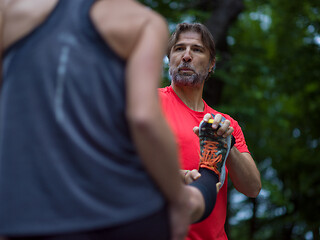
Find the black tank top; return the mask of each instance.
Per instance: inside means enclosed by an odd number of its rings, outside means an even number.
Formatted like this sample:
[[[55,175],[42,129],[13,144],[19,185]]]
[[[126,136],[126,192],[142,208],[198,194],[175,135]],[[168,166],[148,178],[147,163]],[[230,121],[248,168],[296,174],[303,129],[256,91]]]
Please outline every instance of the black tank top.
[[[137,153],[130,135],[125,115],[126,102],[125,87],[125,70],[126,64],[100,37],[90,19],[89,11],[95,0],[61,0],[46,20],[30,34],[16,43],[6,51],[4,61],[3,84],[0,97],[0,235],[23,235],[46,234],[88,230],[103,227],[114,226],[146,216],[159,210],[164,204],[163,198],[143,167]]]

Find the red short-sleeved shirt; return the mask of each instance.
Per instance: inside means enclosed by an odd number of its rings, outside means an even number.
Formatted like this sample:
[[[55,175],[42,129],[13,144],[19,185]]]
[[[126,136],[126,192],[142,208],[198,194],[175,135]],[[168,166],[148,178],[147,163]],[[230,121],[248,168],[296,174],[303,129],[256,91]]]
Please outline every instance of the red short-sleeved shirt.
[[[194,134],[193,129],[194,126],[198,126],[206,113],[218,114],[218,112],[211,108],[204,102],[204,112],[197,112],[192,110],[182,102],[182,101],[175,93],[171,86],[159,89],[159,93],[163,111],[166,118],[175,135],[179,150],[179,156],[181,168],[190,170],[194,169],[198,169],[200,148],[199,143],[199,138]],[[207,219],[199,223],[191,225],[187,239],[190,240],[211,240],[209,239],[222,240],[227,239],[224,227],[226,216],[227,194],[227,177],[228,171],[226,167],[226,177],[225,182],[218,194],[216,204],[214,210]],[[244,137],[243,133],[238,123],[227,114],[219,113],[231,122],[231,125],[234,129],[233,135],[237,141],[235,145],[240,152],[249,152]]]

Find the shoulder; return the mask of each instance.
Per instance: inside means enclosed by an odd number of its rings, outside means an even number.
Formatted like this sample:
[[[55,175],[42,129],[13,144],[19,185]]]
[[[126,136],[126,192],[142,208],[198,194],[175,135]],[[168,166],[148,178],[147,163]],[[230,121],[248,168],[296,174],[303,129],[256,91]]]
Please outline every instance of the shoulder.
[[[231,124],[230,124],[234,129],[235,132],[241,131],[242,132],[241,128],[237,120],[234,119],[234,118],[227,114],[223,113],[221,113],[222,116],[229,120]]]
[[[31,32],[35,28],[43,22],[51,12],[57,4],[59,0],[45,0],[47,1],[39,0],[10,1],[4,1],[0,1],[1,5],[1,10],[3,13],[3,45],[4,49],[8,48],[12,44]]]
[[[130,0],[104,0],[100,1],[97,1],[93,6],[91,10],[90,15],[95,26],[102,37],[122,58],[127,59],[139,40],[146,30],[152,31],[155,36],[166,33],[167,29],[167,25],[164,19],[160,15],[136,1]]]
[[[246,152],[250,153],[248,149],[244,135],[242,129],[239,124],[234,118],[227,114],[219,112],[215,110],[207,105],[209,110],[208,112],[210,113],[217,114],[221,114],[224,118],[229,120],[231,124],[230,124],[232,128],[233,126],[234,131],[232,134],[235,138],[236,139],[236,143],[235,145],[240,152]]]
[[[164,102],[172,98],[173,96],[172,91],[173,91],[171,87],[170,86],[166,86],[168,87],[158,88],[158,92],[161,102]]]
[[[167,94],[171,93],[171,89],[173,89],[169,87],[171,86],[167,86],[167,87],[158,88],[159,95],[160,94],[165,95],[169,95]]]

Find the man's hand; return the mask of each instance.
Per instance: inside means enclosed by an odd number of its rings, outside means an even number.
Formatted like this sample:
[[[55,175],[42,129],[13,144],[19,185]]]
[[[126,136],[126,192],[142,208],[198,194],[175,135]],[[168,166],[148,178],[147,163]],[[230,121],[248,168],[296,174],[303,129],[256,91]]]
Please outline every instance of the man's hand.
[[[198,179],[201,175],[198,171],[197,169],[192,169],[194,170],[180,170],[180,172],[182,179],[185,184],[189,184]]]
[[[229,120],[224,120],[226,121],[222,122],[222,115],[220,114],[216,114],[213,120],[212,127],[214,129],[218,129],[216,133],[220,136],[227,137],[232,134],[234,130],[233,127],[230,127],[230,123],[231,124]],[[212,120],[212,115],[208,113],[204,116],[203,120],[206,122],[208,122],[211,118]],[[194,133],[198,136],[199,136],[199,127],[197,126],[193,128]]]

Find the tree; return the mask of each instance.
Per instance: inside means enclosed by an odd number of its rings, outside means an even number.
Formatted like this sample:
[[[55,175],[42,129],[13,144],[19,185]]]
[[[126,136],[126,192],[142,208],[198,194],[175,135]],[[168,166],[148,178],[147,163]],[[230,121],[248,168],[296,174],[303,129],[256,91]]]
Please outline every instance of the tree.
[[[236,24],[230,31],[230,35],[234,40],[232,47],[231,72],[225,74],[229,87],[225,89],[223,102],[230,111],[234,111],[240,121],[245,123],[246,135],[249,145],[254,147],[253,151],[255,158],[259,163],[263,178],[263,186],[270,196],[266,199],[260,199],[260,206],[266,208],[259,216],[259,220],[255,229],[254,239],[303,239],[312,235],[313,239],[319,239],[319,218],[314,213],[320,210],[320,187],[320,173],[317,162],[320,158],[319,149],[319,132],[320,89],[319,80],[320,72],[320,49],[318,39],[320,22],[319,14],[320,4],[312,1],[305,1],[297,2],[282,0],[280,1],[246,1],[246,8]],[[231,100],[230,96],[238,96]],[[268,166],[262,169],[262,165]]]

